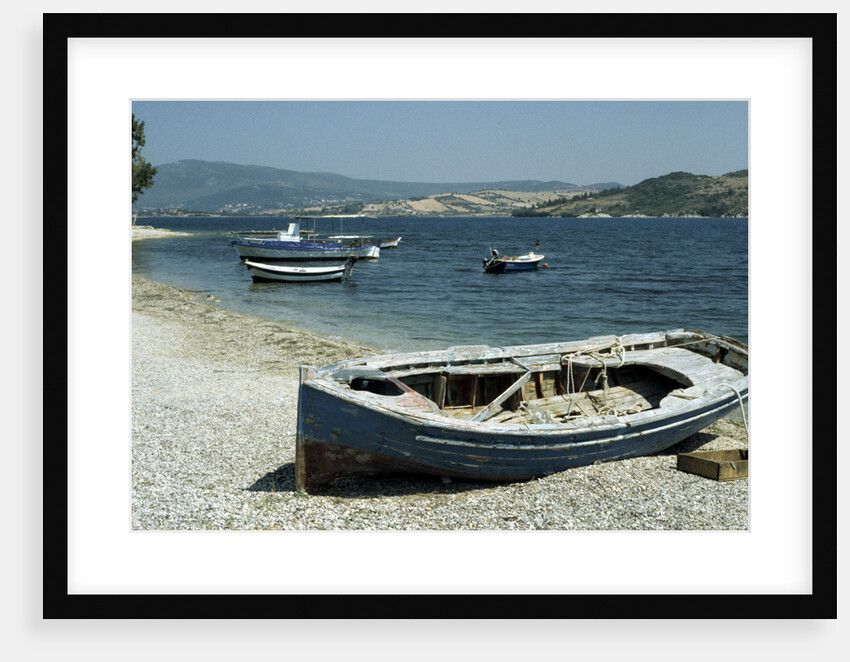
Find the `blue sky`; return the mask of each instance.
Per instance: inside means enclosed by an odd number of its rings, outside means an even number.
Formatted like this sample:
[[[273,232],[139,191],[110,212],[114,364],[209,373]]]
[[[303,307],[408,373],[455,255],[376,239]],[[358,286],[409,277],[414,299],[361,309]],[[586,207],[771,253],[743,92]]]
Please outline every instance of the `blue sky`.
[[[613,181],[628,185],[677,170],[713,176],[748,167],[748,109],[746,101],[133,101],[133,113],[145,123],[146,144],[141,154],[155,166],[187,158],[267,166],[307,172],[330,172],[355,178],[418,182],[480,182],[521,179],[556,180],[577,184]]]

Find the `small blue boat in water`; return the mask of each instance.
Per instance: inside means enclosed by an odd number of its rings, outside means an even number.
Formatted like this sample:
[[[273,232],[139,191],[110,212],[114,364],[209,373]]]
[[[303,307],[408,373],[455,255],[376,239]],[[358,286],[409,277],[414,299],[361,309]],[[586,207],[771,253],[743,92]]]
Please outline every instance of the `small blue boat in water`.
[[[657,453],[695,434],[714,421],[743,406],[748,396],[748,347],[732,338],[679,329],[673,331],[592,338],[584,341],[508,347],[464,346],[445,350],[366,357],[320,368],[301,366],[296,445],[296,487],[309,492],[323,489],[337,478],[351,474],[411,473],[493,481],[523,480],[589,464]]]
[[[500,257],[497,250],[493,249],[491,257],[483,259],[485,272],[490,273],[503,273],[513,271],[524,271],[536,269],[545,256],[531,252],[525,255],[506,257]]]

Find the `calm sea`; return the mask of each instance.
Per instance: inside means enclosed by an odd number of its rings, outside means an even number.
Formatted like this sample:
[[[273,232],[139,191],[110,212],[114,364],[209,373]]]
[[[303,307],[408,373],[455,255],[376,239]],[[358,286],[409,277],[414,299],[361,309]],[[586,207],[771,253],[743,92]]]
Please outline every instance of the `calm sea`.
[[[403,237],[399,248],[382,250],[380,260],[357,262],[349,282],[254,284],[225,235],[234,230],[285,229],[286,220],[251,217],[210,219],[142,218],[138,223],[191,232],[192,236],[138,241],[133,244],[132,273],[182,289],[198,290],[222,300],[219,306],[335,337],[351,339],[388,350],[436,349],[461,344],[511,345],[582,339],[592,336],[684,328],[702,329],[748,342],[748,219],[651,219],[385,218],[365,220],[362,231],[376,238]],[[485,274],[481,263],[494,247],[502,256],[527,253],[539,242],[546,266],[532,272]],[[361,220],[343,221],[343,234],[360,233]]]

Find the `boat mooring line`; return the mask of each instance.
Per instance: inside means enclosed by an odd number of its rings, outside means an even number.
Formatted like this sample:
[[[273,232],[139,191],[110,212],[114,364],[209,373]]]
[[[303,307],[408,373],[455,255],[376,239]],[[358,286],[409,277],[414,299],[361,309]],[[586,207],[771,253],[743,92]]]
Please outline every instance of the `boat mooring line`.
[[[728,383],[725,382],[722,384],[728,387],[737,395],[741,411],[742,418],[744,423],[745,431],[747,435],[747,438],[749,438],[748,424],[747,416],[744,407],[743,400],[741,394],[737,388]]]

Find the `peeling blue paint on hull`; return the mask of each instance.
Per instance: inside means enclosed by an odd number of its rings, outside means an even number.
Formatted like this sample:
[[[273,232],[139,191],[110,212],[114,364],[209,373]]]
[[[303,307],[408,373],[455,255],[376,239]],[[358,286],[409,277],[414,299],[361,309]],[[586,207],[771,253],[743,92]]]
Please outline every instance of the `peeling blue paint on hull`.
[[[500,433],[477,433],[413,424],[375,411],[361,410],[349,420],[340,415],[339,403],[329,395],[314,390],[308,394],[304,390],[312,387],[302,385],[300,399],[304,403],[304,425],[299,425],[298,438],[299,452],[314,456],[306,463],[314,468],[304,478],[307,484],[321,485],[347,474],[418,473],[458,478],[497,481],[525,480],[595,463],[654,454],[683,441],[739,407],[734,394],[721,403],[664,421],[654,421],[638,427],[623,426],[577,434],[524,435]],[[334,447],[330,466],[325,456]]]

